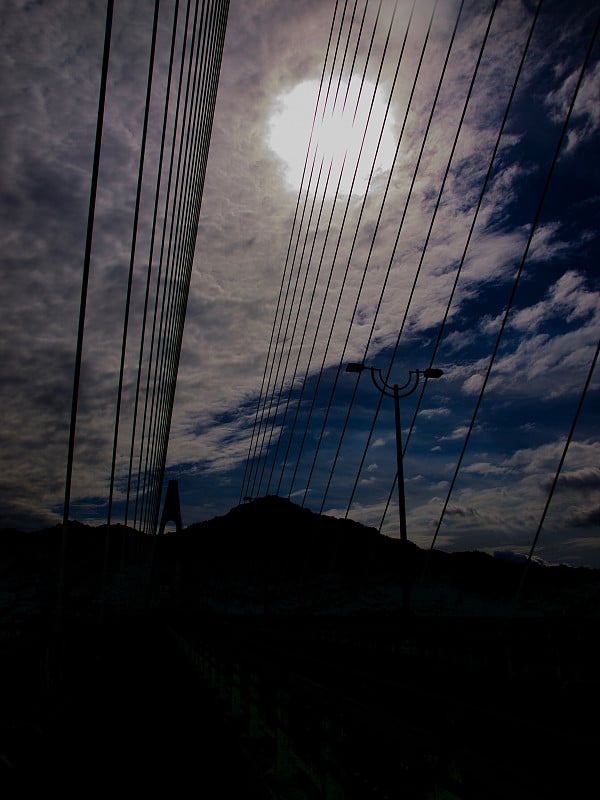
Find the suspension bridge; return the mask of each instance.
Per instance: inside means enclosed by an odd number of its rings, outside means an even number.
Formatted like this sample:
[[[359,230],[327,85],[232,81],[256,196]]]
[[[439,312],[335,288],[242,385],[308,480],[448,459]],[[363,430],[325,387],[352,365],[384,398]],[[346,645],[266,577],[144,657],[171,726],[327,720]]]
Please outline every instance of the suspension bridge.
[[[510,164],[507,149],[530,89],[528,68],[537,55],[539,29],[546,23],[544,2],[524,11],[501,82],[490,61],[504,45],[498,2],[475,12],[468,3],[432,3],[424,17],[413,4],[337,3],[332,6],[332,18],[293,217],[260,389],[252,402],[252,422],[238,499],[279,494],[323,513],[333,506],[347,517],[361,512],[361,491],[382,424],[390,431],[382,394],[365,417],[362,383],[345,374],[348,361],[373,362],[390,386],[401,361],[411,358],[422,315],[430,314],[425,339],[416,346],[423,370],[447,365],[453,317],[467,312],[474,262],[494,224],[495,192]],[[124,307],[111,463],[107,475],[107,526],[113,523],[115,492],[119,502],[119,521],[150,534],[158,531],[177,378],[229,4],[155,4],[153,21]],[[571,21],[578,26],[580,51],[570,52],[572,76],[558,116],[548,130],[533,189],[528,188],[526,218],[497,277],[502,289],[485,311],[495,322],[477,356],[477,385],[461,431],[454,463],[448,465],[429,544],[434,547],[450,518],[460,479],[472,470],[467,461],[470,442],[508,367],[504,364],[514,318],[523,311],[516,303],[549,226],[545,217],[559,166],[583,112],[577,107],[595,69],[598,21],[591,12]],[[112,4],[108,4],[75,365],[63,522],[69,520],[88,283],[92,262],[95,204],[102,144],[103,113],[110,62]],[[560,435],[562,440],[535,525],[532,520],[528,558],[532,559],[593,379],[600,344],[597,337],[582,349]],[[421,382],[401,446],[405,457],[428,440],[415,444],[416,424],[434,416],[444,381],[432,396],[429,379]],[[393,535],[395,524],[388,514],[398,483],[392,470],[388,494],[374,505],[381,518],[364,520]],[[468,204],[458,214],[456,184],[469,160],[476,161]],[[380,151],[402,93],[402,114],[393,124],[396,146],[385,171],[380,170]],[[473,147],[473,122],[485,98],[493,124],[486,128],[485,145]],[[350,120],[350,132],[360,147],[338,139],[331,147],[331,120]],[[455,91],[454,117],[440,128],[444,91]],[[162,44],[160,90],[156,88],[156,39]],[[457,215],[461,216],[460,233],[442,233]],[[148,255],[139,253],[138,227],[151,231],[143,238]],[[359,423],[363,429],[359,449],[349,450]],[[426,213],[420,203],[423,180],[429,181]],[[440,157],[434,148],[442,133],[448,145]],[[548,270],[548,284],[537,291],[553,292],[555,274]],[[459,84],[451,70],[457,63],[464,63]],[[385,110],[375,115],[375,99],[384,97]],[[447,249],[445,268],[439,265],[439,250]],[[444,49],[440,49],[440,16],[444,23]],[[467,27],[471,52],[463,58]],[[141,208],[149,209],[150,222],[140,219]],[[465,375],[465,364],[454,363],[454,371]],[[145,150],[151,132],[153,148]]]
[[[473,263],[484,254],[485,232],[494,226],[494,193],[510,168],[509,147],[531,90],[528,67],[539,54],[538,34],[548,2],[525,4],[500,80],[490,58],[507,47],[498,24],[502,3],[431,2],[424,18],[416,4],[336,1],[320,78],[259,391],[252,399],[252,420],[238,502],[275,493],[325,513],[337,485],[344,485],[343,517],[350,518],[359,507],[371,450],[381,429],[385,393],[369,397],[359,375],[375,359],[384,386],[392,385],[399,363],[418,350],[422,377],[397,461],[410,454],[431,391],[430,378],[447,371],[447,345],[451,324],[471,290]],[[596,678],[572,657],[574,646],[584,650],[590,628],[490,626],[484,633],[456,624],[453,638],[432,624],[425,637],[405,621],[387,620],[375,633],[328,624],[296,626],[292,643],[276,620],[253,623],[252,635],[235,619],[190,620],[182,614],[161,619],[161,633],[203,679],[206,691],[225,704],[234,742],[244,741],[234,763],[266,764],[256,790],[292,797],[290,777],[302,774],[303,797],[385,797],[400,787],[437,797],[467,797],[468,786],[506,792],[511,780],[515,798],[552,790],[552,781],[530,770],[522,738],[505,746],[517,719],[538,742],[535,754],[569,754],[569,764],[579,767],[592,748],[568,713],[568,686],[575,686],[579,703]],[[228,0],[155,2],[154,7],[127,274],[125,282],[111,461],[109,466],[104,571],[106,580],[117,502],[120,522],[152,540],[168,517],[161,514],[172,416],[230,6]],[[447,519],[473,436],[496,380],[530,264],[547,241],[547,210],[561,163],[582,120],[579,104],[597,73],[598,8],[573,18],[581,50],[570,52],[570,75],[537,159],[519,230],[499,280],[491,264],[488,280],[501,286],[496,305],[486,307],[493,331],[478,352],[479,378],[429,543],[432,550]],[[101,171],[105,107],[110,75],[114,2],[107,2],[76,347],[60,551],[57,628],[61,628],[72,510],[72,490],[84,361],[88,287],[93,270],[97,194]],[[562,437],[529,538],[527,563],[532,561],[591,387],[600,347],[597,334],[576,360],[576,381],[563,422]],[[483,693],[493,672],[506,703],[513,687],[524,704],[531,700],[532,676],[543,670],[543,686],[556,693],[560,719],[578,745],[556,732],[549,714],[540,722],[528,714],[506,717],[499,703],[486,704],[468,688],[467,672]],[[514,762],[506,784],[495,786],[481,770],[482,748],[471,732],[478,725],[497,732],[493,742]],[[325,123],[346,115],[359,142],[357,153],[340,140],[332,152]],[[395,149],[386,169],[380,170],[380,147],[401,93],[401,115],[394,121]],[[360,730],[377,722],[391,697],[377,751],[367,752]],[[402,475],[398,470],[381,505],[380,532],[396,526],[386,520]],[[456,684],[435,694],[428,682],[444,680],[432,667],[441,657]],[[402,724],[403,757],[395,763],[383,739]],[[474,139],[473,116],[489,98],[487,135]],[[475,177],[461,203],[460,177],[468,162]],[[533,650],[523,657],[527,637],[532,635],[545,655],[541,666]],[[359,421],[361,445],[349,464],[348,446]],[[152,682],[144,681],[135,698],[140,709]],[[457,216],[461,221],[460,234],[442,235]],[[385,98],[383,116],[373,114],[377,96]],[[160,719],[171,725],[174,716],[161,704]],[[373,670],[372,654],[387,664],[387,670]],[[550,269],[542,294],[557,283]],[[447,729],[440,735],[439,710],[446,714]],[[452,243],[442,270],[438,253]],[[457,63],[462,66],[458,83],[449,78]],[[453,116],[447,118],[448,92],[453,96]],[[401,781],[390,764],[400,764],[405,773]],[[352,659],[352,676],[338,680]],[[455,753],[447,743],[458,728]],[[154,631],[142,643],[151,653]],[[424,338],[420,319],[430,310]],[[416,788],[418,769],[428,774]],[[310,699],[310,714],[297,712]],[[147,252],[140,254],[140,227]],[[433,673],[418,677],[424,663]],[[464,713],[457,709],[468,694]]]

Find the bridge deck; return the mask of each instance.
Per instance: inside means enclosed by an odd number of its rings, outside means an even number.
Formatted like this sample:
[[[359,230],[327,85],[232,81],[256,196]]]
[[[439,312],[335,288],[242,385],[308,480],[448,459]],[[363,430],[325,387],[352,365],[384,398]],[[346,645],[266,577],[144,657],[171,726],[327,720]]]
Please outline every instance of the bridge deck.
[[[194,785],[198,796],[262,798],[266,795],[257,787],[249,765],[245,763],[235,739],[230,736],[211,692],[201,684],[183,659],[178,657],[161,628],[137,622],[118,623],[69,632],[65,637],[60,678],[50,687],[46,685],[44,644],[39,640],[13,647],[3,667],[3,707],[0,716],[0,784],[11,775],[43,775],[45,781],[84,786],[107,784],[113,787],[129,783],[167,782],[173,797]]]

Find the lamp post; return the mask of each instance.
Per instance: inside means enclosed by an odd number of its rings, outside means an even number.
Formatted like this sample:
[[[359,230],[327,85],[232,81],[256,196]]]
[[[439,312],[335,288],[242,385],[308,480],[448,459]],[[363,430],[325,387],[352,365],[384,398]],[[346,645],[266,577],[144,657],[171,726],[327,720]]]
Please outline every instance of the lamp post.
[[[405,614],[409,612],[411,603],[410,572],[406,551],[407,537],[406,512],[400,413],[400,399],[407,397],[413,393],[419,384],[421,376],[427,379],[435,379],[441,377],[444,372],[440,369],[429,368],[424,370],[410,370],[407,382],[402,386],[388,384],[380,369],[357,362],[352,362],[346,365],[346,372],[361,374],[365,369],[370,371],[372,380],[375,386],[381,394],[394,399],[398,487],[401,547],[405,556],[401,562],[401,580],[403,592],[403,605]]]
[[[381,394],[394,399],[398,485],[399,508],[400,526],[400,538],[403,544],[407,542],[406,508],[404,482],[400,411],[400,399],[407,397],[413,393],[419,384],[421,375],[427,379],[436,379],[444,375],[441,369],[430,368],[423,370],[410,370],[407,382],[401,386],[397,384],[391,385],[384,378],[381,370],[372,366],[368,366],[363,363],[352,362],[347,364],[345,372],[361,374],[365,369],[370,371],[372,380],[375,386]]]

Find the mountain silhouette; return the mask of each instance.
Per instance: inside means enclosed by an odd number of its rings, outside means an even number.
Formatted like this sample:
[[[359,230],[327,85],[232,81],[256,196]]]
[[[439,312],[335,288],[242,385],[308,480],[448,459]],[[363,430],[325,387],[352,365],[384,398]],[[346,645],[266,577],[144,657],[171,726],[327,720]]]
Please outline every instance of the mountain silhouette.
[[[237,506],[224,515],[160,536],[145,536],[121,525],[95,527],[72,521],[69,527],[66,570],[68,596],[78,615],[89,613],[100,602],[141,612],[160,603],[189,610],[214,609],[248,613],[285,611],[311,613],[385,613],[406,610],[406,590],[410,590],[410,609],[417,614],[501,615],[524,614],[562,616],[598,617],[600,608],[600,570],[547,565],[504,554],[492,555],[478,551],[453,553],[422,549],[352,520],[314,513],[282,497],[267,496]],[[5,620],[51,613],[56,590],[61,525],[32,532],[0,531],[0,616]],[[103,579],[103,563],[108,569]]]
[[[402,585],[409,584],[414,610],[422,613],[503,614],[520,613],[597,616],[600,604],[600,570],[547,565],[504,554],[492,555],[477,551],[452,553],[424,549],[381,534],[376,529],[348,519],[318,514],[278,496],[266,496],[238,506],[225,515],[186,527],[181,534],[161,537],[161,568],[176,569],[184,603],[196,604],[200,596],[208,603],[212,592],[218,604],[229,595],[230,605],[256,604],[262,591],[270,608],[322,611],[397,611],[403,604]]]

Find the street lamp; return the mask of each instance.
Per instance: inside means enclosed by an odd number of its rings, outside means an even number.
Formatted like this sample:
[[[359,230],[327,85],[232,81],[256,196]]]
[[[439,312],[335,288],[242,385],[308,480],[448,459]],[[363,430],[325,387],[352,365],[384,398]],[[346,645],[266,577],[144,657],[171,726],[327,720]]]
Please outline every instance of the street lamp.
[[[437,379],[443,375],[443,370],[434,368],[430,368],[423,370],[411,370],[407,382],[401,386],[388,384],[380,369],[358,362],[352,362],[347,364],[345,372],[361,374],[364,370],[369,370],[374,384],[381,394],[394,399],[396,438],[400,527],[400,538],[403,543],[407,543],[406,509],[404,483],[400,412],[400,405],[399,400],[412,394],[416,389],[422,376],[426,379]]]

